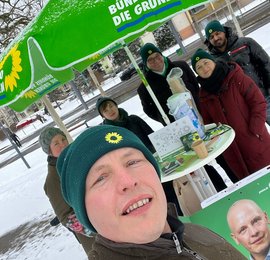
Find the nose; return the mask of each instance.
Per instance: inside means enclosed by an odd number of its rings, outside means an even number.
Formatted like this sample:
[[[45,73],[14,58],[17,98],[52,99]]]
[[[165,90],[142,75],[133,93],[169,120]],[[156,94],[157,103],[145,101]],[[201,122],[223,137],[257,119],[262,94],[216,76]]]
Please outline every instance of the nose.
[[[218,38],[219,40],[219,36],[216,34],[213,35],[213,39],[215,42]]]
[[[60,146],[63,150],[67,145],[67,141],[63,141],[60,143]]]
[[[253,226],[249,227],[249,234],[252,236],[257,236],[259,232],[260,231],[256,230],[258,229]]]
[[[117,175],[118,176],[116,182],[117,180],[117,184],[118,190],[120,193],[124,193],[129,191],[133,189],[138,185],[138,181],[136,177],[131,173],[126,171],[126,169],[120,169]]]

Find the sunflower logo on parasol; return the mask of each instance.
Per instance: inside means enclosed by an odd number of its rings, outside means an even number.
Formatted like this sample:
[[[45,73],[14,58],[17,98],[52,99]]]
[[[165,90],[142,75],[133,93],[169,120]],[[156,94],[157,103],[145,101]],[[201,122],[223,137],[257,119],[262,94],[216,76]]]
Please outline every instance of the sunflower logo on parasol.
[[[17,49],[18,45],[15,45],[8,53],[0,63],[0,71],[2,70],[4,71],[4,75],[3,79],[5,90],[6,91],[11,90],[9,91],[13,92],[14,88],[17,87],[17,80],[20,79],[19,75],[18,73],[22,71],[20,54],[22,53]]]
[[[23,97],[27,99],[31,99],[35,97],[37,94],[34,90],[30,90],[26,92],[23,96]]]

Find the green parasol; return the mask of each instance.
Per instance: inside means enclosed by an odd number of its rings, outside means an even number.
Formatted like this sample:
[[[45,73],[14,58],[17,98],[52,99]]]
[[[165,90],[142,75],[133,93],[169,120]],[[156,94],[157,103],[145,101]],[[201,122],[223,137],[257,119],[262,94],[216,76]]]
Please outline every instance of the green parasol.
[[[82,71],[91,64],[104,57],[122,46],[123,42],[128,43],[138,37],[146,31],[154,30],[159,25],[178,13],[208,1],[192,0],[188,1],[172,0],[113,0],[50,0],[40,13],[23,31],[0,56],[0,107],[8,105],[16,111],[22,111],[47,93],[74,78],[73,70]]]

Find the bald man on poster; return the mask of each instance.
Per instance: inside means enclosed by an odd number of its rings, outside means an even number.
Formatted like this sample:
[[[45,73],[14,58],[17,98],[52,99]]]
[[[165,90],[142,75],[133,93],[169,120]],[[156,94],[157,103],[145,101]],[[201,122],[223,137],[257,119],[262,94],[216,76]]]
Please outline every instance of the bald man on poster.
[[[270,260],[270,230],[269,226],[270,222],[266,212],[263,211],[254,201],[245,199],[236,201],[229,209],[227,215],[227,221],[231,231],[231,235],[235,242],[244,246],[250,253],[250,260]]]

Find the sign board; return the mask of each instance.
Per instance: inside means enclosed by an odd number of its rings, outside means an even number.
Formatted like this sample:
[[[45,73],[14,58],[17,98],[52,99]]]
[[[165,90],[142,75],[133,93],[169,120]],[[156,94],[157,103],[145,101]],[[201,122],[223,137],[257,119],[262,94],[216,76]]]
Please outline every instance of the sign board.
[[[206,207],[189,217],[185,217],[186,221],[196,224],[202,225],[208,228],[222,236],[246,256],[250,254],[242,245],[237,245],[231,237],[229,228],[227,224],[227,212],[231,205],[238,200],[243,199],[250,199],[254,201],[270,216],[270,165],[257,172],[245,178],[217,194],[202,202],[202,206]]]
[[[160,158],[163,158],[176,151],[180,149],[183,145],[180,139],[183,136],[188,134],[189,133],[196,131],[196,130],[188,116],[186,116],[174,122],[153,133],[148,136],[153,145],[157,152]]]

